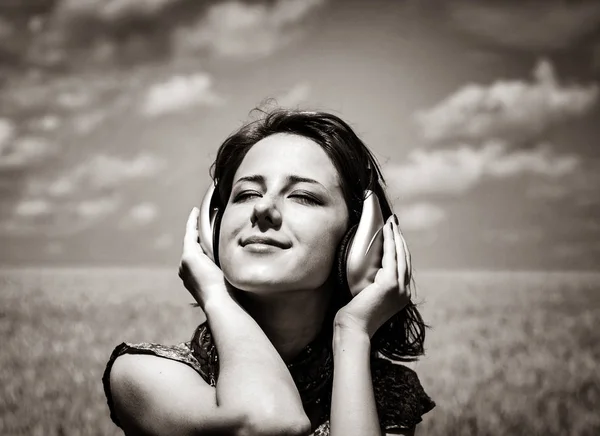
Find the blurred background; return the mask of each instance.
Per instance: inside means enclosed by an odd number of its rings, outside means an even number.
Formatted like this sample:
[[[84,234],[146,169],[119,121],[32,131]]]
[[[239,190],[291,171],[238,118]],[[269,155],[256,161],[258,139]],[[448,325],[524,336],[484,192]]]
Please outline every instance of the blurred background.
[[[422,434],[498,434],[591,435],[600,433],[600,385],[597,325],[600,318],[600,2],[593,0],[369,0],[0,0],[0,332],[5,340],[0,352],[0,435],[120,434],[109,419],[99,378],[112,348],[122,341],[180,342],[188,339],[200,318],[176,276],[187,213],[199,202],[210,180],[208,171],[220,142],[249,118],[252,108],[278,106],[329,111],[349,122],[382,163],[389,191],[412,251],[419,300],[430,328],[426,356],[415,366],[427,391],[439,405],[422,422]]]

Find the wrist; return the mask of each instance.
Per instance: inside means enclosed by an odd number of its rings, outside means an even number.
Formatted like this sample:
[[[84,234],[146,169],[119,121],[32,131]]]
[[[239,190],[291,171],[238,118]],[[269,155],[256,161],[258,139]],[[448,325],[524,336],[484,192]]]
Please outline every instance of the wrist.
[[[207,316],[212,313],[219,311],[231,306],[232,304],[236,304],[236,301],[225,291],[220,292],[216,292],[212,295],[204,300],[202,306],[203,310]]]
[[[368,352],[370,352],[371,343],[371,339],[368,333],[364,329],[355,327],[348,326],[347,324],[342,324],[334,323],[333,342],[333,348],[334,354],[338,351],[343,351],[350,348],[354,349],[359,348],[364,349]]]

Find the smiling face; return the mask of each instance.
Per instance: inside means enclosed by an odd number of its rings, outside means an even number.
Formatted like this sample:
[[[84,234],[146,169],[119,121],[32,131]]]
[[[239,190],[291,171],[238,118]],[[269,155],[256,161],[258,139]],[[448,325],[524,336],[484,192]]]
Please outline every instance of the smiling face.
[[[221,267],[227,280],[235,287],[244,291],[266,293],[289,290],[316,289],[327,280],[333,264],[337,247],[348,226],[348,212],[340,186],[338,174],[333,164],[321,146],[306,137],[287,134],[275,134],[261,140],[250,149],[235,174],[231,193],[221,221],[219,244],[219,255]]]

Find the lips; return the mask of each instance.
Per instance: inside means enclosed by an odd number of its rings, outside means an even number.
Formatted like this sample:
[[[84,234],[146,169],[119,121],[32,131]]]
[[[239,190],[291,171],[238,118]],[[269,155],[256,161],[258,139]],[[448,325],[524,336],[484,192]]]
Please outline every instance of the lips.
[[[244,246],[251,244],[261,244],[274,246],[279,248],[286,249],[291,247],[290,243],[283,242],[276,239],[264,236],[252,236],[242,240],[241,245]]]

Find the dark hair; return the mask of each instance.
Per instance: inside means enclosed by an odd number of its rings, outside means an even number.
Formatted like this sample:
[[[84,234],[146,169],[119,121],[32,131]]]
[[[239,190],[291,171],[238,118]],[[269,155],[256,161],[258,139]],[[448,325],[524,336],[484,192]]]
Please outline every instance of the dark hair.
[[[379,196],[384,217],[388,218],[393,212],[386,197],[384,188],[385,184],[381,170],[374,156],[354,132],[350,126],[338,117],[329,113],[283,109],[277,109],[267,112],[256,108],[261,117],[243,126],[225,140],[219,149],[214,163],[211,168],[211,174],[218,190],[218,194],[222,208],[226,205],[232,189],[233,179],[236,172],[250,148],[259,141],[273,134],[284,133],[297,135],[311,139],[321,146],[331,160],[339,174],[341,187],[349,213],[349,229],[359,223],[365,191],[370,190]],[[411,302],[402,310],[385,323],[375,334],[372,340],[373,345],[372,349],[393,360],[412,361],[424,353],[425,325],[421,316],[415,305]],[[324,330],[332,326],[333,315],[351,299],[348,290],[336,289],[326,322]],[[409,286],[415,285],[412,281]]]

